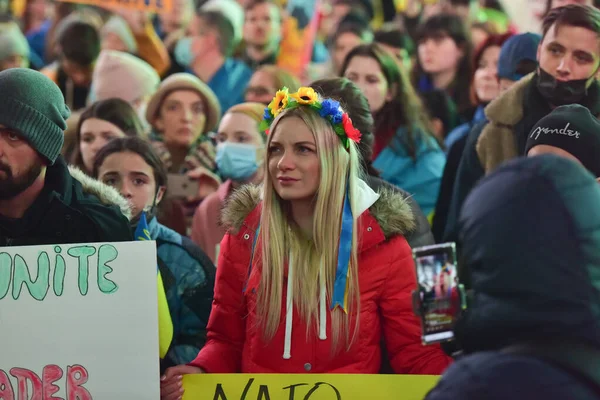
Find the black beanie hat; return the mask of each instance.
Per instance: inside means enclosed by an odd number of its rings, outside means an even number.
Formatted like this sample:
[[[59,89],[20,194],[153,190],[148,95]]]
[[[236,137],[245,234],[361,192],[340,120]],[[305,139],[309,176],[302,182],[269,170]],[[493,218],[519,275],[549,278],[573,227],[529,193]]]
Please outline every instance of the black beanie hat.
[[[65,103],[64,98],[58,86],[42,73],[30,69],[20,68],[14,68],[0,72],[0,125],[13,130],[27,141],[32,147],[52,164],[60,153],[64,140],[64,132],[67,126],[66,121],[70,114],[69,109]]]
[[[573,104],[558,107],[535,124],[527,140],[525,154],[536,145],[547,145],[559,148],[569,153],[579,160],[593,175],[600,178],[600,122],[587,108],[577,104]]]

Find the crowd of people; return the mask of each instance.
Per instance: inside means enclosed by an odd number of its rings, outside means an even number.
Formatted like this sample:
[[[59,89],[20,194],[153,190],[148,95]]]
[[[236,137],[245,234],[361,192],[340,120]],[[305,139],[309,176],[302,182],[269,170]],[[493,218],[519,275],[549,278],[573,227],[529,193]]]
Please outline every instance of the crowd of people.
[[[318,27],[303,74],[294,74],[280,63],[298,15],[282,0],[172,0],[171,10],[157,13],[46,0],[11,0],[0,13],[0,246],[130,241],[143,219],[157,247],[158,264],[173,325],[173,340],[161,362],[161,399],[176,400],[183,396],[182,375],[193,373],[383,373],[444,375],[427,399],[600,399],[600,189],[600,83],[600,11],[592,0],[542,0],[539,32],[520,32],[497,0],[327,0],[317,10]],[[411,248],[456,241],[459,257],[458,278],[468,292],[451,343],[423,345],[412,294],[418,287]]]

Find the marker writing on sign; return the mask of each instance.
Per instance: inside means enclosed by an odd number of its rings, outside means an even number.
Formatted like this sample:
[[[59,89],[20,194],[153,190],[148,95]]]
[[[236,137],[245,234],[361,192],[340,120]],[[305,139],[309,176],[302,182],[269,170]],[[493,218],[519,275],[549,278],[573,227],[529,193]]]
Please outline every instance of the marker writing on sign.
[[[329,392],[332,400],[342,400],[342,396],[336,387],[326,382],[317,382],[313,385],[306,383],[300,383],[287,386],[280,389],[271,387],[267,385],[259,385],[256,396],[249,394],[255,380],[254,378],[250,378],[240,396],[234,396],[230,393],[228,397],[221,383],[216,384],[213,400],[271,400],[271,394],[278,390],[289,391],[288,396],[288,400],[310,400],[311,396],[317,392],[322,393]],[[296,389],[302,387],[310,390],[299,390],[296,393]]]
[[[0,399],[5,400],[40,399],[60,399],[53,396],[61,389],[56,384],[64,375],[62,368],[56,365],[48,365],[43,368],[41,379],[34,371],[23,368],[11,368],[9,372],[16,380],[16,384],[14,387],[8,375],[4,370],[0,369]],[[89,375],[87,370],[81,365],[67,366],[67,371],[65,379],[65,388],[66,396],[64,400],[93,400],[91,393],[82,386],[88,381]]]
[[[78,289],[82,296],[86,296],[89,290],[90,256],[96,255],[97,265],[96,281],[99,291],[105,294],[115,293],[118,289],[118,285],[107,277],[113,270],[108,264],[118,258],[118,252],[115,247],[109,244],[103,244],[98,248],[87,245],[70,247],[64,256],[60,246],[54,246],[54,269],[51,274],[51,266],[50,257],[47,252],[43,251],[39,253],[35,267],[28,265],[22,256],[18,254],[12,255],[5,252],[0,252],[0,300],[4,299],[10,291],[14,300],[18,300],[22,293],[23,286],[25,286],[30,296],[38,301],[42,301],[46,298],[51,285],[56,296],[62,296],[64,289],[64,283],[66,272],[66,265],[65,257],[73,263],[77,263],[77,268],[70,268],[70,270],[77,270],[78,276]],[[30,270],[36,270],[35,278],[31,276]]]

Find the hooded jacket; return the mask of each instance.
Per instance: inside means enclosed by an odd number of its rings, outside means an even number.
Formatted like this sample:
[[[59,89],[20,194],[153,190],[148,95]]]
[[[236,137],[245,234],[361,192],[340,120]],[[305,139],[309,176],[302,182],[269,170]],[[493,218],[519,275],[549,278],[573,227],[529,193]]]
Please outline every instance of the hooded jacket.
[[[326,339],[322,340],[305,323],[295,309],[287,315],[285,293],[282,299],[282,322],[290,317],[295,321],[289,335],[285,332],[286,323],[282,323],[271,341],[263,341],[256,309],[257,295],[261,267],[257,261],[249,272],[253,242],[260,219],[260,189],[252,186],[244,186],[232,194],[223,212],[223,221],[229,229],[222,242],[217,271],[214,300],[208,327],[207,343],[192,364],[210,373],[378,373],[381,362],[380,342],[384,336],[392,367],[396,373],[440,374],[451,361],[438,346],[425,347],[421,344],[419,323],[412,310],[411,293],[417,286],[411,251],[403,235],[415,226],[410,208],[403,196],[384,189],[378,194],[367,188],[360,198],[369,197],[376,200],[358,217],[359,231],[358,258],[361,305],[360,324],[351,350],[332,355],[331,331],[329,311],[326,311]],[[291,348],[289,360],[282,357],[287,343]],[[288,286],[285,277],[283,285]],[[351,320],[348,326],[355,326]]]
[[[546,155],[512,161],[482,181],[465,202],[460,220],[464,262],[471,274],[474,296],[461,325],[457,332],[468,355],[452,366],[429,396],[428,400],[453,399],[513,399],[577,400],[599,398],[600,392],[593,394],[593,378],[600,389],[600,186],[590,174],[574,162],[551,155]],[[541,357],[507,350],[521,345],[534,346],[544,349]],[[587,380],[575,369],[593,364],[596,376]],[[572,369],[550,359],[559,355],[574,360]]]
[[[44,189],[21,219],[10,219],[0,216],[0,246],[13,246],[105,242],[131,241],[133,237],[130,230],[128,219],[130,215],[128,203],[115,189],[89,177],[76,168],[68,168],[63,158],[59,156],[54,165],[47,167]]]

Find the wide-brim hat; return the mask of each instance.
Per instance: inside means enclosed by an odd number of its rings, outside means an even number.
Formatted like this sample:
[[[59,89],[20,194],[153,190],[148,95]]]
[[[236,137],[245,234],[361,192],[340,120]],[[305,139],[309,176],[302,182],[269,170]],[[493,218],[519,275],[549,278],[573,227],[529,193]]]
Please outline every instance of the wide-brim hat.
[[[149,123],[154,126],[155,119],[157,118],[160,108],[165,98],[174,91],[183,90],[190,90],[198,93],[204,101],[206,114],[206,123],[202,133],[206,133],[215,129],[219,121],[221,114],[221,108],[218,99],[213,91],[207,85],[194,75],[187,73],[177,73],[170,76],[161,83],[155,93],[151,98],[148,104],[146,112],[146,118]]]

